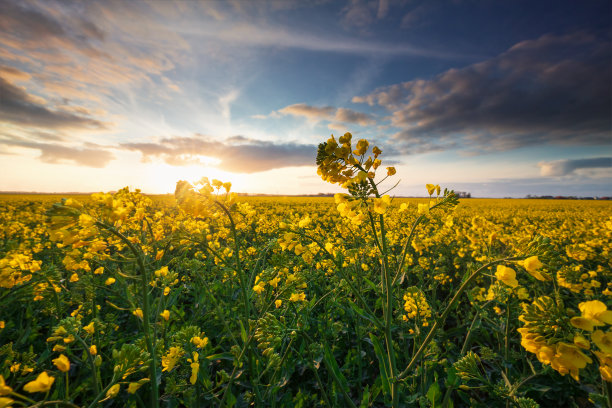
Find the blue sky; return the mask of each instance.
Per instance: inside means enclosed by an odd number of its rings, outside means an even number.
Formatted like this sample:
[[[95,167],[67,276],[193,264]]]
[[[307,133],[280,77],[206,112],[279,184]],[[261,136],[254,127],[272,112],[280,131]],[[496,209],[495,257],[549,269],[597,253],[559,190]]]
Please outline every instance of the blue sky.
[[[398,195],[424,195],[424,183],[433,183],[487,197],[538,195],[612,196],[612,139],[611,8],[609,1],[364,1],[85,1],[81,2],[4,0],[0,6],[0,190],[59,192],[115,190],[127,185],[151,193],[172,192],[178,179],[197,180],[204,175],[232,182],[236,192],[290,194],[340,191],[318,178],[314,164],[317,143],[350,130],[355,138],[368,138],[383,148],[383,164],[396,164],[401,183],[393,192]]]

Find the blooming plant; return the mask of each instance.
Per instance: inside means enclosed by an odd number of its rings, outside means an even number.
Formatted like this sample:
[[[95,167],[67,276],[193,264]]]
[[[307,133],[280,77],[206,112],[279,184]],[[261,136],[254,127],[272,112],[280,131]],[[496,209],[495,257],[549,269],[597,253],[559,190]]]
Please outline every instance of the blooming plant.
[[[350,133],[330,138],[319,146],[316,159],[318,175],[342,189],[334,198],[274,197],[245,197],[231,193],[232,184],[203,178],[196,182],[178,181],[174,196],[146,196],[137,190],[66,197],[59,202],[55,196],[0,196],[0,406],[129,407],[185,406],[378,407],[601,406],[612,401],[612,255],[612,219],[608,202],[468,199],[459,203],[454,193],[435,184],[426,184],[424,200],[393,197],[397,169],[383,166],[383,150],[364,139],[354,141]]]

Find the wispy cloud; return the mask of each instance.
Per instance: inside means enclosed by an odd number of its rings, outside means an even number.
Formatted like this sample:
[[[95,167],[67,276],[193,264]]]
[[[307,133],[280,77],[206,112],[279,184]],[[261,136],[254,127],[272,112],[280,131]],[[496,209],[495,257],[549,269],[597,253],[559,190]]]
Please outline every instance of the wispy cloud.
[[[25,89],[14,85],[0,77],[0,116],[1,121],[9,122],[14,124],[56,129],[67,129],[94,130],[107,129],[109,124],[95,119],[86,115],[87,111],[53,109],[47,106],[45,100],[40,97],[27,93]]]
[[[577,33],[563,36],[548,35],[519,43],[495,58],[460,69],[451,69],[429,80],[419,79],[379,89],[368,95],[353,98],[353,102],[382,106],[391,112],[391,124],[399,129],[395,138],[412,146],[429,144],[437,148],[448,148],[457,143],[474,152],[489,150],[507,150],[530,145],[553,144],[580,145],[607,144],[610,140],[612,97],[612,72],[609,42],[584,33]]]
[[[600,157],[598,158],[557,160],[555,161],[542,162],[538,163],[540,170],[541,176],[548,177],[556,177],[569,175],[580,169],[591,169],[596,168],[600,169],[607,168],[612,168],[612,157]]]
[[[278,110],[278,113],[285,115],[290,115],[305,118],[312,122],[318,122],[323,120],[328,121],[351,123],[355,123],[364,126],[373,125],[375,122],[374,117],[368,114],[345,108],[337,108],[329,106],[319,107],[312,106],[302,103],[297,104],[293,104]]]
[[[177,166],[183,165],[202,164],[205,157],[220,159],[220,163],[215,166],[227,171],[239,173],[254,173],[274,169],[286,167],[314,165],[313,158],[316,154],[316,146],[291,143],[275,143],[247,138],[242,136],[236,136],[221,142],[202,135],[191,137],[164,138],[158,142],[126,143],[119,145],[123,149],[141,152],[143,161],[149,161],[154,158],[159,158],[169,164]]]
[[[9,147],[16,147],[37,150],[40,152],[39,158],[42,162],[54,164],[74,164],[88,167],[103,168],[116,157],[105,147],[89,143],[79,147],[67,146],[62,143],[53,143],[33,141],[15,137],[0,137],[0,146]],[[39,138],[44,138],[44,134]],[[51,139],[56,139],[52,136]]]

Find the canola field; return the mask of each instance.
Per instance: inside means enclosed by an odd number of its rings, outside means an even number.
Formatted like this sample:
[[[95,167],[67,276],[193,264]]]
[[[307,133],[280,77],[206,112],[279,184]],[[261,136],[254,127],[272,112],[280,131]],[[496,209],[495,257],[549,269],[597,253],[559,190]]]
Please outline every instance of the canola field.
[[[231,193],[231,184],[204,178],[194,185],[180,181],[174,196],[147,196],[127,189],[88,196],[0,196],[0,407],[250,407],[607,407],[612,399],[612,203],[600,201],[457,199],[452,192],[435,185],[424,186],[425,199],[403,199],[383,190],[385,183],[393,185],[394,167],[380,168],[380,149],[361,139],[354,147],[348,134],[320,145],[316,163],[323,180],[340,184],[346,191],[331,198],[241,197]]]

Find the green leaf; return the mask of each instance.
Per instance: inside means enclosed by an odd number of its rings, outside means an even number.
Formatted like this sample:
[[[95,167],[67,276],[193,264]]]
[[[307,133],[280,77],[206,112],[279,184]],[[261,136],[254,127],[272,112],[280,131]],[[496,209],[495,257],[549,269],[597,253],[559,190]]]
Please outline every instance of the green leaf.
[[[434,408],[439,405],[440,405],[440,400],[442,396],[440,389],[437,383],[432,383],[428,390],[426,395],[428,400],[429,400]]]
[[[387,358],[386,354],[384,354],[380,342],[377,337],[370,333],[369,336],[374,348],[375,353],[379,362],[379,369],[383,388],[385,395],[391,395],[391,386],[389,380],[389,370]]]
[[[359,307],[353,302],[348,302],[349,306],[361,317],[369,321],[375,325],[375,326],[379,326],[379,325],[375,317],[371,315],[364,310]]]
[[[243,324],[242,321],[239,321],[240,326],[240,330],[241,338],[244,344],[247,340],[247,334]]]
[[[366,386],[363,392],[363,394],[362,399],[360,404],[360,408],[366,408],[369,406],[370,402],[370,393],[369,386]]]
[[[328,345],[326,343],[324,346],[324,360],[327,366],[333,373],[335,378],[340,382],[339,386],[341,386],[346,392],[347,388],[347,380],[343,375]]]

